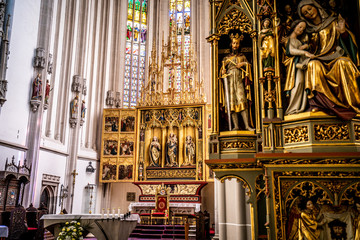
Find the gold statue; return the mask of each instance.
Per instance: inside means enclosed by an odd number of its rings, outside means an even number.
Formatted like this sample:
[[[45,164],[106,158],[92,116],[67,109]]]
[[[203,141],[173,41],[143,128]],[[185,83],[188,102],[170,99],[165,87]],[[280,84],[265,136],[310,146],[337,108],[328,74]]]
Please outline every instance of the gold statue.
[[[287,68],[287,73],[286,78],[285,89],[286,95],[290,97],[288,107],[285,113],[287,115],[305,112],[308,100],[307,99],[307,95],[305,89],[305,79],[304,74],[303,63],[307,58],[311,58],[316,57],[307,51],[309,45],[302,42],[307,35],[305,35],[306,23],[304,20],[297,20],[292,23],[289,36],[287,42],[286,51],[290,57],[285,60],[284,63]]]
[[[251,127],[252,123],[250,115],[248,100],[251,100],[250,83],[252,82],[251,67],[244,54],[239,52],[240,46],[240,42],[244,38],[237,33],[236,35],[232,34],[230,35],[231,41],[231,53],[224,58],[222,62],[222,66],[220,70],[221,77],[223,80],[223,85],[220,89],[220,97],[219,101],[221,105],[225,105],[228,116],[229,126],[230,130],[240,130],[239,124],[238,113],[242,113],[241,114],[246,130],[253,131],[255,130]],[[231,127],[231,118],[234,124],[234,128]],[[230,120],[230,113],[232,115]]]
[[[161,165],[159,165],[161,153],[161,146],[157,137],[155,136],[154,136],[149,148],[150,162],[150,166],[153,167],[158,167]]]
[[[275,48],[274,35],[271,26],[271,19],[267,18],[263,20],[262,24],[262,28],[260,32],[259,33],[259,42],[261,43],[260,52],[260,56],[262,60],[263,69],[270,68],[274,68],[275,64]]]
[[[193,165],[193,161],[195,156],[195,144],[192,137],[187,135],[185,145],[186,156],[185,161],[183,165]]]
[[[313,35],[310,41],[310,45],[315,58],[310,59],[307,65],[307,69],[305,72],[305,88],[309,93],[309,102],[313,111],[320,110],[332,115],[336,115],[341,118],[347,120],[351,119],[358,113],[360,113],[360,91],[356,80],[360,73],[357,67],[359,63],[358,51],[354,35],[345,27],[346,23],[340,14],[338,17],[328,15],[322,7],[314,0],[302,0],[298,6],[298,13],[301,19],[305,20],[307,27],[306,32]]]

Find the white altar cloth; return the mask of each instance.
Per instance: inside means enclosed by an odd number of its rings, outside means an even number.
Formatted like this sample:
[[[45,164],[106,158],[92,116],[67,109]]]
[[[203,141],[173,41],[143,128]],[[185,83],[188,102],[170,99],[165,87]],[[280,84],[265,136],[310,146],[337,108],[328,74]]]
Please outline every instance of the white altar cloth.
[[[108,219],[106,213],[102,219],[102,214],[48,214],[43,216],[44,217],[40,218],[44,220],[44,227],[49,229],[50,226],[54,225],[54,235],[56,239],[60,231],[59,227],[61,223],[64,223],[72,220],[76,220],[80,222],[82,226],[87,225],[90,227],[87,230],[93,234],[98,240],[127,240],[130,234],[136,226],[140,221],[140,218],[138,214],[131,214],[131,216],[125,220],[120,220],[117,213],[112,219],[113,214],[110,214]],[[120,218],[123,219],[123,214],[120,214]]]
[[[195,212],[199,212],[200,210],[201,204],[199,203],[184,203],[170,202],[169,207],[172,208],[191,208],[195,209]],[[150,207],[155,208],[155,202],[134,202],[130,203],[128,209],[130,213],[132,211],[134,207]]]

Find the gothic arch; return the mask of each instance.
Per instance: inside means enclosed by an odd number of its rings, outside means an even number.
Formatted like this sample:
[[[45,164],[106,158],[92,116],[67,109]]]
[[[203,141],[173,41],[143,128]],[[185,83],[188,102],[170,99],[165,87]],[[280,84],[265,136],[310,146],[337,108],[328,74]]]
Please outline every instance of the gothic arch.
[[[226,182],[224,181],[227,180],[231,180],[233,178],[237,179],[238,182],[242,182],[243,183],[243,187],[246,189],[248,189],[248,192],[245,193],[249,196],[250,199],[251,197],[253,192],[252,188],[251,188],[249,183],[243,178],[239,176],[235,175],[226,175],[222,177],[218,180],[222,183]]]

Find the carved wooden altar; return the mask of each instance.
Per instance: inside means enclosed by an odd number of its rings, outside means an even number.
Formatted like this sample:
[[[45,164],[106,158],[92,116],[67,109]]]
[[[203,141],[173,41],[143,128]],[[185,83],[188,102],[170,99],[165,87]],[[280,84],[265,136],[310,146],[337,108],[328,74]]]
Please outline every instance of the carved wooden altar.
[[[357,232],[360,201],[360,136],[360,115],[355,113],[351,119],[341,119],[339,115],[330,115],[331,109],[314,109],[309,100],[307,108],[294,113],[287,113],[291,99],[285,85],[289,67],[286,62],[289,58],[289,36],[294,29],[291,25],[303,11],[302,7],[297,9],[298,4],[310,5],[322,14],[323,21],[342,21],[339,15],[343,17],[354,35],[355,43],[359,44],[360,37],[358,33],[360,5],[359,1],[276,1],[272,0],[250,1],[241,0],[237,1],[210,1],[211,9],[211,34],[208,38],[212,48],[212,131],[209,144],[209,160],[205,161],[221,182],[234,177],[242,182],[247,189],[252,216],[252,239],[299,239],[295,229],[301,219],[301,215],[305,210],[301,208],[303,201],[312,201],[314,208],[322,213],[326,222],[321,233],[329,239],[332,232],[331,222],[337,220],[348,226],[342,230],[353,238]],[[229,52],[230,34],[235,32],[244,35],[241,51],[252,64],[254,120],[256,131],[228,131],[228,119],[221,103],[220,94],[223,80],[219,79],[223,59]],[[317,56],[319,64],[328,64],[310,45],[308,51]],[[308,27],[309,44],[316,44],[311,37],[318,33]],[[304,90],[304,94],[309,94],[306,99],[317,99],[310,93]],[[343,91],[341,86],[330,91]],[[344,78],[358,74],[356,70]],[[310,64],[301,70],[305,74]],[[329,2],[335,2],[340,5],[335,7]],[[333,57],[334,62],[339,61],[339,57]],[[341,56],[350,58],[350,53]],[[338,79],[340,75],[333,75],[334,79]],[[333,72],[328,73],[325,77],[330,77]]]
[[[24,164],[20,165],[15,163],[15,159],[14,155],[10,163],[7,158],[4,170],[0,172],[0,212],[10,211],[15,208],[17,204],[22,205],[25,186],[29,181],[30,177],[31,168],[26,165],[26,161],[25,159]]]

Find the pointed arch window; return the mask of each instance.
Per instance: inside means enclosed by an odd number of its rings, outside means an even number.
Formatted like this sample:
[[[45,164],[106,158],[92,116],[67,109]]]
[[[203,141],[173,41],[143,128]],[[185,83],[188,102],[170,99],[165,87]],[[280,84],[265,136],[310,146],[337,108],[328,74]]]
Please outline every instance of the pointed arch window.
[[[128,108],[135,107],[138,98],[140,98],[140,89],[144,86],[145,76],[146,43],[147,27],[147,16],[148,0],[128,0],[127,22],[126,27],[126,40],[125,63],[124,89],[123,98],[123,107]]]
[[[190,38],[190,34],[191,30],[190,26],[191,20],[191,0],[170,0],[170,9],[169,14],[170,22],[169,20],[170,28],[176,30],[176,35],[171,37],[177,38],[173,40],[178,42],[178,53],[180,57],[181,53],[183,50],[184,61],[189,60]],[[176,83],[174,87],[179,90],[181,89],[181,68],[179,64],[176,70]],[[171,78],[169,77],[169,83],[171,87]],[[171,72],[170,71],[168,76],[171,76]],[[187,78],[187,76],[184,77]]]

